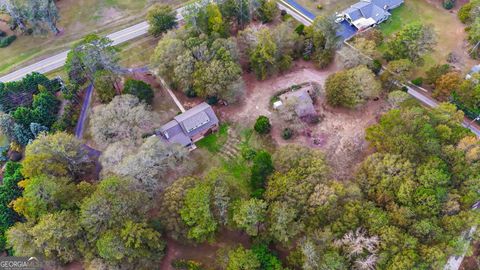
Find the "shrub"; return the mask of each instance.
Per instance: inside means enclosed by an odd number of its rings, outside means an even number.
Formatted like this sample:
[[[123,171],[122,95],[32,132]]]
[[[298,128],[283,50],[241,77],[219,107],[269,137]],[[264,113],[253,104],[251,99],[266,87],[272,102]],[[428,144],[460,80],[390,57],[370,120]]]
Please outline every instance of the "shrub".
[[[402,86],[401,90],[405,92],[408,92],[408,87],[404,86]]]
[[[241,156],[246,160],[253,160],[255,157],[257,153],[256,150],[253,149],[247,146],[241,148]]]
[[[417,77],[419,78],[416,78],[411,81],[412,83],[413,84],[417,86],[421,86],[423,83],[423,78],[421,77]]]
[[[304,33],[305,25],[301,24],[300,24],[295,28],[295,32],[299,35],[304,35]]]
[[[129,94],[131,94],[139,98],[139,100],[144,101],[148,104],[152,104],[154,96],[154,93],[150,85],[140,80],[128,79],[125,83],[124,89],[124,93]]]
[[[381,62],[377,59],[375,59],[369,66],[369,67],[372,71],[373,72],[377,75],[379,74],[382,68],[382,66]]]
[[[0,37],[5,37],[7,35],[6,32],[0,30]]]
[[[257,133],[262,134],[267,134],[269,133],[271,129],[271,125],[268,117],[262,115],[258,117],[254,126],[254,129]]]
[[[468,3],[464,5],[459,9],[459,10],[457,15],[460,21],[465,24],[466,23],[470,20],[470,17],[471,11],[473,7],[472,3]]]
[[[322,10],[323,9],[323,5],[320,4],[315,7],[319,10]]]
[[[14,35],[11,36],[0,38],[0,48],[4,48],[9,46],[12,42],[16,40],[16,36]]]
[[[452,9],[454,6],[454,1],[452,0],[444,0],[443,3],[443,7],[448,10]]]
[[[293,130],[289,128],[285,128],[282,132],[282,138],[285,140],[289,140],[293,135]]]
[[[183,270],[202,270],[204,269],[200,263],[190,260],[176,260],[172,262],[172,267],[176,269]]]

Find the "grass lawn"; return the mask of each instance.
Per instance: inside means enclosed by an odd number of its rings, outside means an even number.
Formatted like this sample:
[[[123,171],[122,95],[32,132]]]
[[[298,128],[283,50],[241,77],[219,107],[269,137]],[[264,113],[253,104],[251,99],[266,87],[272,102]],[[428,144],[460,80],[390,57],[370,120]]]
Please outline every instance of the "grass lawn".
[[[0,74],[4,74],[19,66],[23,66],[36,61],[38,57],[45,57],[52,55],[70,47],[73,43],[79,40],[88,33],[107,34],[114,31],[119,30],[134,23],[143,20],[148,6],[155,2],[169,4],[173,6],[178,6],[187,1],[184,0],[163,0],[159,1],[137,0],[63,0],[57,2],[60,15],[59,28],[63,30],[63,34],[59,36],[19,36],[17,40],[9,47],[0,49]],[[0,23],[0,29],[6,31],[8,27],[4,23]]]
[[[211,134],[207,136],[201,140],[195,143],[199,148],[204,148],[208,150],[209,152],[214,153],[218,153],[227,140],[229,124],[220,124],[219,131]]]
[[[137,40],[125,43],[118,46],[121,49],[120,54],[120,65],[124,67],[132,68],[145,66],[148,65],[158,43],[159,39],[152,36],[146,36]]]
[[[433,52],[424,57],[425,62],[424,66],[420,67],[416,75],[423,75],[423,72],[435,64],[445,64],[449,53],[453,52],[460,58],[459,67],[463,69],[469,69],[473,64],[473,60],[469,58],[465,55],[463,46],[465,38],[464,25],[457,19],[456,14],[450,12],[425,0],[406,0],[402,6],[392,11],[392,16],[388,21],[381,24],[379,28],[387,38],[402,28],[405,24],[417,22],[433,26],[437,36],[437,44]]]

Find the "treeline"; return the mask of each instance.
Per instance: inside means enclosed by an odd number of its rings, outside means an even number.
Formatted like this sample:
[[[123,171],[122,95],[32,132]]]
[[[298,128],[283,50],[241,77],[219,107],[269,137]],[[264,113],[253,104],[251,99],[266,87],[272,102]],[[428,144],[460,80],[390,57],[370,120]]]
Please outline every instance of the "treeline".
[[[152,62],[158,75],[165,79],[172,87],[183,91],[189,96],[198,96],[213,100],[222,99],[228,102],[237,102],[244,92],[244,83],[242,77],[242,69],[253,71],[259,79],[265,79],[269,76],[288,70],[295,59],[302,58],[315,61],[319,66],[324,67],[332,61],[337,44],[336,25],[331,18],[318,18],[310,28],[298,25],[286,15],[282,14],[282,22],[275,25],[249,25],[253,21],[259,21],[263,23],[272,22],[278,18],[278,9],[273,1],[236,1],[232,0],[219,3],[200,3],[187,6],[183,14],[186,23],[185,27],[168,32],[160,41],[155,51]],[[150,22],[157,25],[155,32],[162,33],[171,25],[164,22],[158,23],[161,14],[165,18],[165,8],[156,7],[149,15]],[[170,14],[169,18],[174,19]]]
[[[458,12],[458,16],[461,21],[466,25],[466,29],[468,36],[468,40],[472,47],[469,52],[473,57],[478,58],[480,54],[480,0],[471,0],[460,8]]]
[[[289,255],[283,267],[309,269],[433,269],[442,268],[450,255],[460,253],[464,241],[459,236],[479,219],[479,215],[469,208],[478,200],[477,190],[480,184],[477,178],[480,156],[476,154],[480,144],[462,125],[463,114],[450,104],[443,104],[434,110],[427,110],[409,102],[402,102],[399,108],[392,110],[382,117],[379,124],[374,125],[367,130],[367,140],[378,150],[369,156],[360,166],[354,178],[348,182],[339,182],[329,177],[329,168],[321,152],[294,145],[285,146],[277,150],[272,157],[264,151],[259,151],[252,160],[250,186],[241,186],[229,172],[222,169],[213,169],[204,178],[188,177],[179,179],[166,189],[161,205],[161,218],[169,235],[180,241],[198,243],[214,241],[216,233],[221,227],[244,230],[254,241],[270,247],[281,246],[289,251]],[[226,269],[282,269],[281,265],[266,267],[259,262],[255,248],[249,249],[239,246],[218,255],[218,265]]]
[[[7,83],[0,83],[0,128],[2,132],[9,140],[17,145],[15,148],[23,147],[38,136],[42,132],[71,129],[75,124],[75,116],[69,107],[74,106],[70,105],[76,95],[76,87],[71,85],[65,86],[61,80],[55,79],[51,80],[39,73],[30,73],[21,80]],[[60,92],[67,101],[63,113],[59,118],[57,115],[60,108],[60,101],[56,94]]]

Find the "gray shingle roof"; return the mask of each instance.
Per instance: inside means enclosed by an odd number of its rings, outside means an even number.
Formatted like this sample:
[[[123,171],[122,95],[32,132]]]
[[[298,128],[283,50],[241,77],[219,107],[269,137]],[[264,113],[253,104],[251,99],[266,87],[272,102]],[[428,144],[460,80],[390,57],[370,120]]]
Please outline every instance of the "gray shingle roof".
[[[391,15],[388,11],[401,5],[405,0],[362,0],[352,5],[352,6],[342,12],[345,14],[348,14],[352,21],[355,21],[361,18],[372,18],[377,23],[381,22],[387,19]]]
[[[164,137],[168,141],[174,143],[179,143],[185,146],[193,142],[191,138],[197,134],[209,129],[213,126],[217,125],[219,121],[214,112],[211,106],[204,102],[179,115],[175,116],[173,120],[167,123],[157,130],[157,135]]]

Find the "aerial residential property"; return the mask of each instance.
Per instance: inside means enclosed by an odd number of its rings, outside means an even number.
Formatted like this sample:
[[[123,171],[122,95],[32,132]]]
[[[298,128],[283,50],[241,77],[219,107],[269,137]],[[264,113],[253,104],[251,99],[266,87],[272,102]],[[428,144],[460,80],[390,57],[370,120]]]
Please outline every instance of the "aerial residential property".
[[[0,269],[133,270],[480,270],[480,93],[480,0],[191,0],[0,0]]]
[[[207,135],[218,130],[219,122],[217,117],[211,106],[204,102],[173,118],[174,119],[164,125],[158,130],[157,134],[165,139],[168,143],[176,143],[186,147],[192,147],[194,142],[199,141]]]
[[[404,0],[362,0],[354,4],[340,13],[351,25],[355,26],[358,30],[362,30],[379,24],[389,19],[391,15],[390,11],[401,6],[404,2]]]

